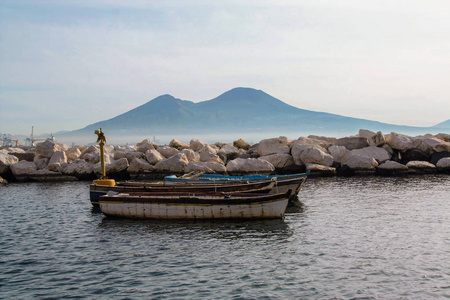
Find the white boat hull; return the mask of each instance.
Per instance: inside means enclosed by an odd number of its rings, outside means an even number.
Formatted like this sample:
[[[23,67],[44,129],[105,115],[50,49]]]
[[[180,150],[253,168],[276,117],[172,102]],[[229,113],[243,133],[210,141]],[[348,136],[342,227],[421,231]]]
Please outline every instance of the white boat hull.
[[[250,203],[232,204],[216,203],[212,204],[204,203],[184,203],[180,202],[172,203],[170,202],[164,203],[140,202],[136,201],[113,201],[106,199],[100,199],[100,208],[103,213],[108,216],[141,219],[241,219],[264,218],[283,218],[288,202],[288,197],[281,195],[278,198],[267,201],[254,202]]]

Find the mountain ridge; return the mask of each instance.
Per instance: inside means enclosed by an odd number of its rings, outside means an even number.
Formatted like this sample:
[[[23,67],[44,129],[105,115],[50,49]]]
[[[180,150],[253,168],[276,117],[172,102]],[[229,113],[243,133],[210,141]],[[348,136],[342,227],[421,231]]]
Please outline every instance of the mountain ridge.
[[[159,96],[137,107],[110,119],[94,123],[80,129],[73,131],[69,134],[73,135],[85,133],[90,134],[98,128],[113,135],[134,133],[147,135],[162,134],[170,135],[181,134],[216,134],[234,133],[238,134],[246,132],[250,134],[254,133],[263,134],[271,132],[280,135],[287,135],[286,131],[299,135],[304,134],[336,135],[355,134],[360,128],[376,131],[388,132],[393,131],[407,133],[411,132],[428,133],[429,129],[435,127],[418,127],[395,125],[323,112],[310,111],[292,106],[260,90],[243,87],[238,87],[225,92],[215,98],[195,103],[188,100],[182,100],[168,94]]]

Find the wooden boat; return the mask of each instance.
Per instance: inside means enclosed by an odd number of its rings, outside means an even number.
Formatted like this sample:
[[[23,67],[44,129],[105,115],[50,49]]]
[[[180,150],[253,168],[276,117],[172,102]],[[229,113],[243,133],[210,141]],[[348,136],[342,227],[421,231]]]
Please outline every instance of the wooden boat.
[[[283,218],[291,191],[286,193],[277,194],[231,193],[232,194],[212,193],[149,193],[118,193],[111,192],[108,194],[100,197],[99,203],[101,212],[107,216],[138,219],[250,219],[279,218]]]
[[[256,182],[271,179],[276,181],[274,188],[270,192],[271,194],[280,193],[285,193],[289,190],[293,191],[291,195],[291,200],[295,199],[300,191],[303,184],[309,174],[309,170],[305,173],[301,173],[284,175],[257,175],[233,176],[214,174],[189,174],[179,177],[173,175],[165,177],[165,182],[169,184],[170,183],[178,184],[183,183],[199,184],[207,182],[214,183],[249,182]]]
[[[276,183],[276,179],[268,179],[264,180],[251,182],[239,182],[217,183],[212,182],[198,183],[173,183],[169,184],[163,183],[127,182],[118,182],[113,185],[102,185],[101,182],[95,182],[90,185],[90,198],[91,202],[94,206],[98,205],[99,197],[111,191],[119,193],[140,192],[176,192],[180,193],[187,192],[193,193],[218,192],[228,193],[235,192],[262,193],[269,193],[274,187]]]

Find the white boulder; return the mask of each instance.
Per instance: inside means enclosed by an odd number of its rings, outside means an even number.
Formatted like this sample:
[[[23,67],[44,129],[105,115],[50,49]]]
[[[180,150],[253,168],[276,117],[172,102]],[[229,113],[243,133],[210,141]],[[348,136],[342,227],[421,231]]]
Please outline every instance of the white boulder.
[[[375,169],[378,165],[377,161],[373,158],[365,156],[357,155],[350,152],[342,158],[341,165],[343,166],[347,166],[351,169],[360,170],[368,170]]]
[[[192,139],[190,142],[189,148],[196,152],[200,152],[198,151],[203,148],[206,144],[204,142],[197,139]]]
[[[433,151],[438,152],[446,151],[450,151],[450,142],[446,142],[437,138],[425,138],[423,141],[426,145],[430,147]]]
[[[179,153],[180,151],[178,149],[171,147],[168,146],[158,147],[157,151],[166,158],[171,157]]]
[[[111,162],[105,165],[105,170],[107,174],[112,173],[117,173],[122,171],[128,168],[129,164],[129,163],[127,158],[119,158],[121,159],[111,161]],[[95,169],[96,173],[100,173],[101,163],[97,163]]]
[[[146,151],[156,149],[152,143],[148,142],[143,142],[136,145],[136,150],[139,152],[145,153]]]
[[[450,157],[444,157],[446,158],[442,158],[437,162],[436,167],[440,169],[450,169]]]
[[[408,168],[407,166],[397,162],[389,160],[383,163],[378,166],[378,169],[384,170],[399,171],[404,171],[408,170]]]
[[[173,140],[169,143],[169,147],[175,148],[179,150],[180,151],[184,149],[185,149],[189,148],[189,144],[188,146],[187,144],[182,142],[175,139],[171,139]]]
[[[240,158],[232,160],[227,163],[226,168],[230,173],[269,173],[274,172],[275,168],[272,164],[265,160],[253,158],[244,159]]]
[[[341,163],[344,157],[345,157],[350,154],[350,150],[349,150],[343,146],[330,146],[328,149],[329,152],[332,156],[334,161]]]
[[[322,165],[318,164],[311,163],[307,163],[306,166],[306,170],[312,172],[310,173],[328,174],[335,174],[336,172],[336,168]]]
[[[357,149],[351,150],[352,153],[358,155],[369,157],[373,158],[379,162],[382,163],[391,159],[391,156],[388,151],[380,147],[373,146],[369,146],[361,149]]]
[[[160,151],[159,153],[156,149],[150,149],[145,152],[145,156],[148,162],[153,165],[159,162],[164,160],[165,158],[161,155]]]
[[[221,164],[224,164],[223,160],[217,155],[209,152],[200,152],[199,155],[200,161],[203,162],[213,162]]]
[[[128,172],[131,173],[138,173],[146,171],[151,171],[155,169],[155,167],[149,163],[144,159],[139,158],[135,158],[129,165],[127,169]]]
[[[155,166],[157,171],[166,172],[173,172],[180,173],[184,172],[185,168],[188,164],[189,162],[185,154],[181,153],[177,153],[179,154],[174,155],[163,161],[158,162]]]
[[[251,145],[247,142],[244,140],[240,138],[240,139],[233,142],[233,146],[237,148],[246,150],[250,149]]]
[[[37,167],[38,170],[46,168],[49,162],[49,158],[40,156],[41,155],[35,155],[33,159],[33,161]]]
[[[294,164],[294,160],[292,156],[289,154],[280,153],[278,154],[273,154],[259,157],[259,159],[265,160],[269,162],[276,168],[280,169]]]
[[[331,166],[334,160],[332,156],[326,152],[326,150],[319,146],[311,145],[299,144],[295,144],[292,148],[292,156],[296,165],[298,165],[311,163],[324,165],[327,166]]]
[[[65,174],[77,176],[75,175],[89,175],[93,170],[93,165],[90,164],[83,159],[76,159],[65,168],[63,169],[63,173]]]
[[[35,163],[23,160],[9,166],[12,172],[15,177],[19,177],[25,175],[29,175],[37,171],[37,167]]]
[[[226,144],[222,146],[218,152],[218,154],[221,154],[225,156],[234,155],[236,155],[239,151],[239,149],[238,148],[234,146],[229,144]]]
[[[200,153],[207,152],[213,154],[217,154],[217,150],[212,146],[208,144],[204,145],[198,152]]]
[[[51,165],[49,164],[59,163],[59,164],[67,162],[67,157],[65,152],[63,151],[56,151],[52,156],[49,161],[48,164]]]
[[[41,156],[42,157],[51,158],[55,151],[57,151],[61,150],[59,146],[52,141],[48,140],[45,141],[37,144],[36,147],[36,154]]]
[[[158,144],[157,144],[149,139],[145,139],[139,143],[136,144],[136,149],[140,146],[144,144],[151,144],[155,150],[156,149],[158,148]]]
[[[289,154],[290,152],[290,148],[288,145],[288,141],[287,137],[283,136],[281,136],[277,138],[265,139],[261,141],[260,141],[259,145],[256,151],[260,156],[264,156],[272,154],[279,153]]]
[[[391,132],[388,136],[387,134],[386,142],[394,149],[402,151],[405,151],[409,149],[413,149],[414,147],[413,140],[414,139],[406,135],[400,134],[393,132]]]
[[[126,158],[129,164],[132,161],[137,158],[143,159],[145,158],[145,154],[141,152],[137,151],[115,151],[113,155],[114,160],[120,160],[118,159]]]
[[[0,153],[0,174],[2,174],[8,171],[8,170],[11,165],[19,162],[19,160],[16,156],[5,153]]]
[[[66,149],[66,153],[67,159],[72,160],[74,160],[80,157],[81,153],[80,149],[77,147],[72,147],[67,150]]]
[[[223,174],[226,173],[226,168],[223,164],[212,162],[206,162],[190,161],[186,167],[184,172],[187,173],[194,172],[215,173]]]
[[[200,161],[200,155],[196,152],[195,152],[191,149],[184,149],[179,152],[185,154],[189,162],[196,162]]]
[[[436,166],[430,163],[431,162],[423,161],[410,161],[405,165],[410,169],[436,169]]]
[[[336,145],[339,146],[344,146],[346,149],[350,150],[363,148],[369,146],[369,141],[367,138],[363,137],[346,137],[338,139],[337,138]]]

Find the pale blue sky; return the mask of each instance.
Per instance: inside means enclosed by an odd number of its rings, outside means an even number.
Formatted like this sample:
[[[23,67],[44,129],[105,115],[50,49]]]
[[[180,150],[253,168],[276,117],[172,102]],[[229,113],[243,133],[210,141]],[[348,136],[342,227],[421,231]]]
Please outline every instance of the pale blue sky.
[[[211,99],[232,88],[243,86],[262,90],[287,103],[300,108],[326,112],[396,124],[418,126],[432,126],[450,118],[450,1],[405,1],[401,0],[357,1],[314,0],[308,1],[180,1],[32,0],[0,0],[0,133],[29,134],[33,125],[37,133],[74,130],[128,111],[162,94],[170,94],[178,98],[197,102]]]

